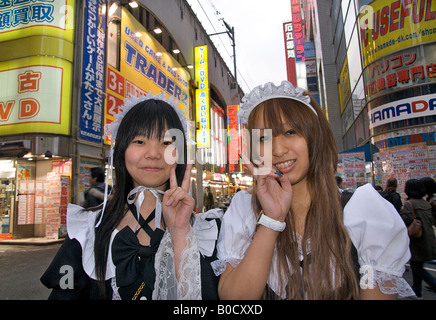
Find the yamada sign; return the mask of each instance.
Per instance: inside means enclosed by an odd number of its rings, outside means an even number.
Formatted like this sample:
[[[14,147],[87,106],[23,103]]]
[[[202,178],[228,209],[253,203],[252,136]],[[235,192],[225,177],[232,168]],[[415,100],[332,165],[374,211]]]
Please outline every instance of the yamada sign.
[[[371,130],[378,126],[397,121],[436,115],[436,94],[427,95],[405,99],[382,105],[369,111],[370,125]]]

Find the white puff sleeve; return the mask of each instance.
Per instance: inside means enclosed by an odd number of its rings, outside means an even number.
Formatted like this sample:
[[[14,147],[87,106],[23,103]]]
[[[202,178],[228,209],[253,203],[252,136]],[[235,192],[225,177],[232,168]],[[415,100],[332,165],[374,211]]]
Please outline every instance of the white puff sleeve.
[[[225,272],[226,264],[229,263],[235,268],[243,258],[247,249],[250,245],[256,228],[256,218],[251,205],[251,195],[245,191],[239,191],[233,198],[229,207],[223,217],[219,236],[217,244],[217,257],[218,259],[211,264],[214,271],[217,276]]]
[[[400,297],[414,296],[414,293],[408,284],[402,277],[405,270],[405,264],[410,259],[409,240],[406,226],[392,204],[384,199],[369,183],[357,189],[344,209],[344,222],[352,241],[358,253],[361,277],[359,286],[363,289],[374,289],[377,285],[384,294],[396,294]]]
[[[67,209],[67,216],[66,218],[68,235],[70,239],[75,239],[80,243],[82,250],[82,263],[84,270],[87,274],[87,275],[93,279],[98,279],[95,270],[94,245],[95,237],[95,223],[96,217],[100,212],[100,210],[94,211],[87,211],[80,206],[69,203]],[[115,277],[115,267],[112,261],[111,250],[109,250],[107,262],[106,276],[106,280]],[[111,244],[117,231],[115,229],[111,236],[110,242]]]

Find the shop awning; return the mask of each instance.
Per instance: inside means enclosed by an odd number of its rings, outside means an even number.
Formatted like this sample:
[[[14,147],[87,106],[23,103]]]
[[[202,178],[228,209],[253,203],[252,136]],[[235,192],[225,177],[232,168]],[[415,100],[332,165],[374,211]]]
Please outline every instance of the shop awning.
[[[371,154],[373,154],[379,152],[379,150],[375,145],[371,144],[368,143],[368,144],[354,148],[343,151],[338,154],[352,153],[359,152],[364,152],[365,154],[365,162],[371,162],[372,160]]]

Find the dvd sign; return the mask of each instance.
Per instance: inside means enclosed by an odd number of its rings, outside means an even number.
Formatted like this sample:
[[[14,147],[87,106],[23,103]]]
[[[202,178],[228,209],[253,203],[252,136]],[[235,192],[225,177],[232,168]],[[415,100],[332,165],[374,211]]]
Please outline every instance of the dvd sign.
[[[421,117],[436,115],[436,94],[427,95],[404,99],[387,104],[382,105],[369,111],[370,125],[370,129],[389,123]]]

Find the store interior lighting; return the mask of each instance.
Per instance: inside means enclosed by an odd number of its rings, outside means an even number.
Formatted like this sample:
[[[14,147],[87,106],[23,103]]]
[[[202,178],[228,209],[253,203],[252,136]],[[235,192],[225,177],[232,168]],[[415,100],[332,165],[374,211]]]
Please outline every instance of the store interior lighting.
[[[173,53],[177,54],[181,52],[180,51],[179,49],[173,49],[173,51],[172,49]]]
[[[118,8],[118,4],[117,1],[115,2],[110,6],[108,14],[110,15],[108,16],[112,16],[115,13]]]
[[[114,1],[110,6],[109,10],[109,14],[110,16],[113,15],[120,5],[123,6],[127,4],[128,3],[131,8],[136,8],[139,6],[137,2],[135,1],[117,0],[118,1]]]
[[[30,152],[26,151],[21,151],[17,156],[17,158],[22,158]]]
[[[137,8],[138,7],[138,3],[136,1],[133,1],[129,2],[130,7],[133,8]]]
[[[162,29],[158,27],[156,27],[153,31],[157,34],[158,34],[162,33]]]
[[[195,67],[193,65],[189,64],[190,65],[180,66],[183,68],[193,69]],[[175,67],[174,66],[173,71],[176,71],[177,69],[177,67]]]

